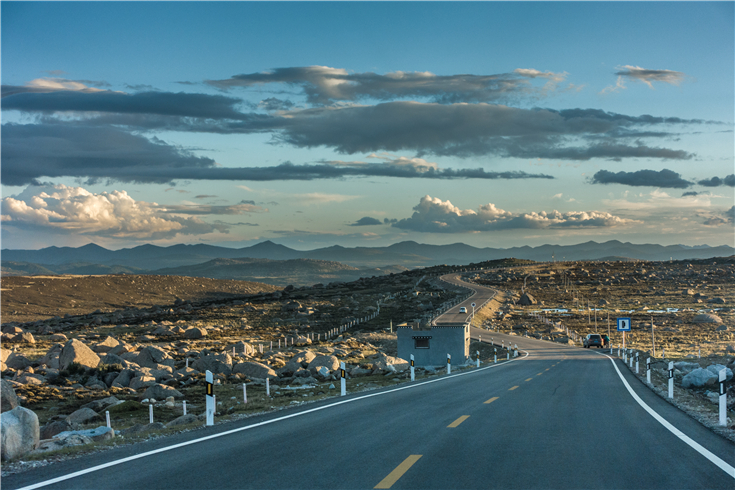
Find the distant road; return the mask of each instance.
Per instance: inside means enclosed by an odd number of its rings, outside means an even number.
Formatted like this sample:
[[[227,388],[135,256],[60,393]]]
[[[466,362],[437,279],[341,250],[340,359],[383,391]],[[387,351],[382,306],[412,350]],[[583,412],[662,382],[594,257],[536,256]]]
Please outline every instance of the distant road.
[[[475,311],[476,311],[495,296],[496,290],[475,284],[466,283],[460,279],[460,274],[455,273],[442,276],[441,279],[449,283],[472,289],[476,292],[472,297],[453,307],[436,319],[436,324],[447,323],[463,323],[468,322],[473,312],[472,302],[476,304]],[[460,307],[465,307],[468,313],[459,313]]]
[[[735,485],[735,444],[719,437],[651,392],[618,361],[602,355],[598,351],[473,329],[472,336],[518,344],[523,357],[497,366],[485,358],[483,367],[389,389],[360,393],[205,429],[91,455],[3,478],[3,489],[15,489],[57,478],[64,479],[43,488],[96,489],[360,489],[383,488],[406,489],[733,489]],[[678,430],[680,437],[651,415]],[[70,472],[88,472],[69,479]],[[648,407],[650,414],[633,395]],[[689,439],[698,449],[682,440]]]

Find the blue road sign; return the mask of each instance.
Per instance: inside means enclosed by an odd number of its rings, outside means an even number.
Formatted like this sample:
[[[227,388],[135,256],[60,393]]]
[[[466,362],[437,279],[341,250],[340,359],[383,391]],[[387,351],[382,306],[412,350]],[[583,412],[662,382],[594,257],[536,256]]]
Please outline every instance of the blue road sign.
[[[630,318],[617,318],[617,331],[630,331],[631,329],[631,322]]]

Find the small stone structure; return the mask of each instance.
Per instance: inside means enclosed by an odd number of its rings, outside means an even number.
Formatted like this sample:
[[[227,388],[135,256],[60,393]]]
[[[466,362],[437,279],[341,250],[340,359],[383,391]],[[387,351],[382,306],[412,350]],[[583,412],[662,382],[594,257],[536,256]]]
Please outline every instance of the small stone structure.
[[[436,366],[441,367],[446,365],[447,359],[447,354],[451,354],[452,364],[457,366],[465,363],[469,355],[469,323],[441,323],[436,326],[427,326],[421,327],[419,323],[397,325],[397,340],[398,358],[409,360],[413,354],[416,367]]]

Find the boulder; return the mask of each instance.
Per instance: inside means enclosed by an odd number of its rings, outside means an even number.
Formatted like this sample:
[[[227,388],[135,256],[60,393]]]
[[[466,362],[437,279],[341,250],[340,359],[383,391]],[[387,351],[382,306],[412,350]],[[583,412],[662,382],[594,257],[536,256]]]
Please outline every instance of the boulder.
[[[313,369],[315,370],[322,366],[328,368],[332,372],[339,369],[340,363],[337,357],[332,355],[319,355],[314,358],[310,363],[309,361],[308,367],[311,371]]]
[[[111,396],[106,398],[95,400],[82,406],[81,408],[88,408],[96,412],[100,412],[106,409],[111,406],[118,404],[121,401],[114,396]]]
[[[68,339],[66,335],[62,334],[54,334],[49,336],[48,340],[55,342],[66,342]]]
[[[166,424],[166,428],[169,428],[178,426],[191,424],[199,422],[199,418],[193,414],[187,414],[179,417],[173,420]]]
[[[116,347],[121,343],[118,340],[110,336],[109,336],[102,341],[102,342],[95,344],[92,348],[93,351],[97,353],[106,353]]]
[[[733,377],[733,373],[731,369],[723,365],[718,364],[714,364],[707,367],[706,369],[719,378],[719,372],[725,368],[726,374],[726,381],[730,381]]]
[[[9,411],[0,414],[0,459],[5,460],[17,458],[37,448],[40,440],[40,431],[38,417],[33,411],[21,407],[17,407]]]
[[[31,333],[27,332],[23,332],[17,334],[8,341],[14,343],[31,343],[31,344],[35,343],[35,339]]]
[[[36,451],[41,453],[50,451],[54,451],[74,446],[89,444],[93,442],[91,438],[72,432],[71,434],[61,439],[54,439],[42,441]]]
[[[198,358],[191,364],[192,368],[202,372],[209,370],[214,374],[222,374],[229,376],[232,372],[233,359],[230,355],[226,353],[220,354],[209,354]]]
[[[76,426],[78,424],[84,424],[89,423],[95,421],[99,421],[101,418],[95,411],[89,408],[80,408],[68,416],[67,415],[66,421],[70,423],[72,426]]]
[[[685,362],[681,361],[683,362],[676,362],[674,363],[674,367],[679,370],[686,373],[691,372],[692,370],[701,368],[701,367],[698,363],[690,362]]]
[[[685,388],[697,388],[712,384],[712,381],[716,381],[717,376],[707,369],[698,368],[693,370],[684,376],[682,380],[682,386]]]
[[[31,373],[24,373],[18,377],[16,381],[19,383],[26,385],[35,385],[39,386],[44,384],[46,381],[46,377],[39,374]]]
[[[0,347],[0,371],[5,371],[7,367],[6,366],[6,361],[10,355],[12,351]]]
[[[141,399],[152,399],[162,400],[168,397],[183,398],[183,394],[177,390],[171,387],[164,385],[158,384],[154,384],[146,389],[144,393],[138,397]]]
[[[705,313],[701,314],[695,316],[692,320],[693,323],[722,323],[722,319],[718,316],[714,314]]]
[[[184,331],[184,338],[189,339],[198,339],[203,337],[207,335],[206,329],[198,327],[193,327]]]
[[[328,368],[324,366],[320,366],[322,367],[317,368],[315,374],[321,378],[328,378],[330,374],[330,372]],[[352,370],[351,373],[352,375]]]
[[[234,347],[236,355],[237,354],[252,355],[256,352],[253,346],[243,341],[241,341],[229,346],[227,350],[231,353]]]
[[[72,363],[76,363],[86,367],[95,368],[99,365],[100,359],[92,350],[79,340],[71,339],[65,343],[61,351],[59,359],[59,369],[67,369]]]
[[[410,363],[402,359],[381,354],[373,363],[373,373],[388,372],[398,372],[406,370],[410,367]]]
[[[298,353],[291,358],[281,370],[281,372],[288,374],[292,374],[300,368],[305,368],[309,366],[309,363],[317,357],[313,352],[307,350]]]
[[[117,355],[108,353],[108,354],[104,356],[101,360],[101,364],[108,365],[125,365],[125,360],[118,356]]]
[[[128,387],[131,381],[134,377],[134,371],[130,369],[123,369],[117,376],[113,381],[112,385],[118,384],[122,387]]]
[[[707,302],[713,304],[725,304],[726,302],[726,300],[724,298],[720,297],[716,297],[708,300]]]
[[[159,348],[151,346],[147,346],[141,350],[134,362],[143,367],[157,368],[158,364],[167,364],[166,362],[169,358],[168,354],[163,350]]]
[[[4,412],[12,410],[20,406],[20,401],[14,390],[12,385],[4,379],[0,379],[0,410]]]
[[[18,353],[12,352],[8,357],[5,363],[7,368],[10,368],[16,370],[23,370],[30,366],[31,366],[32,362],[27,358],[23,355]]]
[[[88,438],[92,441],[96,442],[100,442],[114,437],[114,429],[105,426],[101,426],[96,428],[92,429],[69,431],[63,432],[56,435],[56,439],[60,439],[62,440],[70,436],[76,435]]]
[[[40,429],[40,440],[50,439],[60,433],[73,430],[72,425],[68,421],[64,420],[56,420],[48,423]]]
[[[149,387],[157,384],[156,379],[151,376],[139,376],[141,377],[136,377],[131,380],[129,384],[129,387],[137,391],[138,390],[145,387]]]
[[[528,293],[524,293],[520,298],[517,303],[524,306],[528,306],[537,304],[537,301],[532,295]]]
[[[270,367],[268,365],[256,362],[243,362],[235,365],[232,370],[232,374],[241,374],[249,378],[270,379],[275,379],[278,377],[276,372]]]

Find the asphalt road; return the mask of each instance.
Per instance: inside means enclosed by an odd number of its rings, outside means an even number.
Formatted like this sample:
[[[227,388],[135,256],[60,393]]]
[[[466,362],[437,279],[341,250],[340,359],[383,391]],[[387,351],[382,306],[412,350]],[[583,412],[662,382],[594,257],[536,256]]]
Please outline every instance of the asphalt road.
[[[470,298],[452,307],[436,319],[436,324],[447,323],[463,323],[468,322],[473,312],[472,302],[476,304],[475,310],[479,310],[485,303],[493,298],[496,293],[495,290],[481,286],[464,282],[459,279],[460,274],[449,274],[441,277],[444,281],[469,288],[475,291],[475,294]],[[466,313],[459,313],[462,307],[466,308]]]
[[[441,489],[513,488],[524,489],[734,489],[735,480],[735,454],[735,444],[717,436],[652,393],[633,376],[621,362],[601,355],[599,350],[590,350],[473,329],[472,334],[516,344],[524,351],[519,359],[496,365],[486,359],[482,367],[390,389],[362,393],[127,447],[60,463],[3,478],[4,489],[14,489],[113,462],[110,466],[52,484],[43,488],[106,489],[223,489],[227,488],[352,489],[386,488]],[[725,471],[683,441],[642,408],[626,388],[624,379],[639,398],[684,435],[724,462]],[[148,452],[152,454],[125,462],[114,462]],[[187,445],[155,453],[180,442]]]

